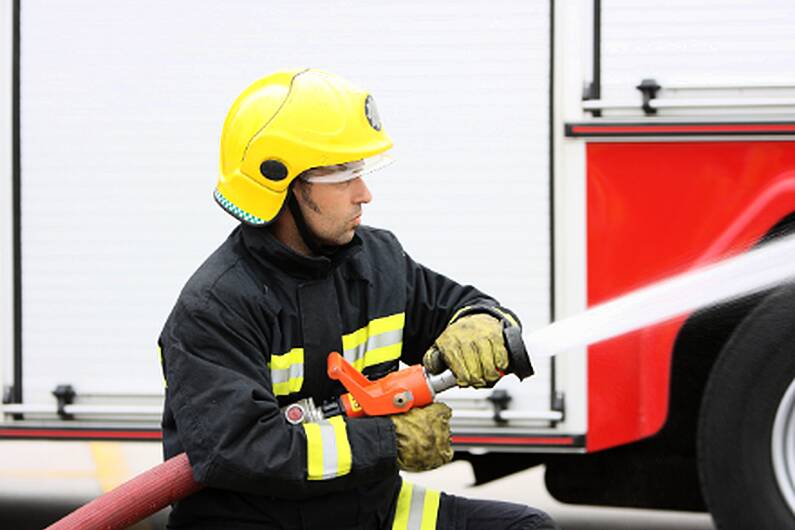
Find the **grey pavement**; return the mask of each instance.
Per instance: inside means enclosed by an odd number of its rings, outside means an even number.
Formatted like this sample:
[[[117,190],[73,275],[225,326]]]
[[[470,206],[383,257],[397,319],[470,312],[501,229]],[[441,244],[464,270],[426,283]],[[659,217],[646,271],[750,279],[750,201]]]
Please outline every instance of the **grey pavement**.
[[[0,530],[40,530],[84,503],[161,461],[160,445],[152,442],[78,442],[0,441]],[[709,514],[699,514],[665,511],[576,506],[559,503],[546,492],[543,481],[543,466],[533,468],[484,485],[473,487],[473,475],[468,463],[459,461],[430,472],[404,475],[410,481],[458,495],[524,503],[546,511],[555,518],[564,530],[714,530]],[[166,510],[132,528],[136,530],[153,530],[165,527]]]

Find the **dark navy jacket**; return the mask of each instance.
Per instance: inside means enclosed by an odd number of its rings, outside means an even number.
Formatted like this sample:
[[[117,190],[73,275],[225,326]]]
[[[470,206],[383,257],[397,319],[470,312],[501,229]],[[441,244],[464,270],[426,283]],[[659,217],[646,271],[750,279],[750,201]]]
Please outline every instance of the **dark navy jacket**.
[[[326,356],[337,350],[372,380],[398,368],[398,360],[415,365],[459,309],[474,305],[496,305],[495,301],[472,287],[460,285],[412,261],[391,232],[360,226],[353,241],[329,257],[302,257],[278,241],[268,229],[240,225],[188,280],[159,338],[167,387],[162,427],[165,458],[186,451],[196,479],[208,488],[174,505],[169,528],[371,528],[385,525],[401,483],[396,465],[396,441],[392,422],[387,418],[340,419],[313,429],[286,423],[280,408],[308,396],[320,403],[343,392],[341,385],[326,376]]]

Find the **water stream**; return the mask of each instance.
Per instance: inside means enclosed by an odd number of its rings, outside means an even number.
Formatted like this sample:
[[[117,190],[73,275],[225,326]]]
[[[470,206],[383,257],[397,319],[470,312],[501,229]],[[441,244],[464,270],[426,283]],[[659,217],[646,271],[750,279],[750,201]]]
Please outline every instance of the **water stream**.
[[[580,347],[595,343],[708,306],[757,292],[795,279],[795,236],[789,236],[764,245],[746,253],[664,280],[595,306],[581,313],[556,321],[546,327],[523,333],[528,351],[533,359],[552,356]]]

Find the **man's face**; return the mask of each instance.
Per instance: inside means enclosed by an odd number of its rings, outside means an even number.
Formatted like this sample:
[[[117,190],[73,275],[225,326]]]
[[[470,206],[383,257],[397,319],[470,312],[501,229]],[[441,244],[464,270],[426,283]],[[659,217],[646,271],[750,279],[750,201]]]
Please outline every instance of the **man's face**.
[[[349,243],[353,237],[357,226],[361,223],[362,205],[368,203],[372,200],[372,196],[363,179],[359,177],[344,182],[332,183],[310,183],[299,179],[294,186],[294,191],[308,226],[317,239],[324,244],[337,246]]]

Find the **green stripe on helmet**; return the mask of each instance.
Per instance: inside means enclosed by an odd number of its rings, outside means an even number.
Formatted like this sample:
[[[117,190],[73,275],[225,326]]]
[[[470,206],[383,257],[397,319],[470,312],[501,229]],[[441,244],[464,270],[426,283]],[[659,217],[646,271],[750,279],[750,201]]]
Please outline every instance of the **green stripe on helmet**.
[[[214,191],[214,198],[225,210],[240,220],[251,224],[260,225],[267,224],[267,221],[243,210],[234,204],[221,194],[217,187]]]

